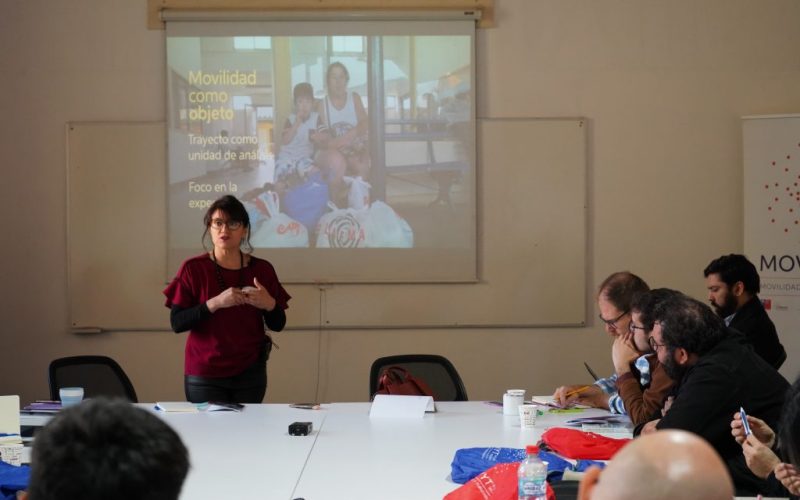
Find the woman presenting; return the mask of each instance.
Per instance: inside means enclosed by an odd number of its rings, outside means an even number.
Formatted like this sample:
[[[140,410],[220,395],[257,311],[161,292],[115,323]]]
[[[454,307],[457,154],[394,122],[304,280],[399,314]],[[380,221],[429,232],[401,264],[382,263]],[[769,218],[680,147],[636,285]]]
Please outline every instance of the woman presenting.
[[[185,350],[185,394],[188,401],[196,403],[210,401],[240,403],[262,403],[267,385],[266,363],[273,343],[267,331],[281,331],[286,323],[285,308],[290,297],[280,283],[273,267],[269,262],[246,253],[242,249],[252,251],[249,241],[250,226],[248,214],[240,201],[229,195],[216,200],[208,209],[204,218],[205,230],[202,237],[204,249],[209,235],[213,248],[209,251],[185,261],[172,281],[164,291],[172,328],[176,333],[189,330]]]

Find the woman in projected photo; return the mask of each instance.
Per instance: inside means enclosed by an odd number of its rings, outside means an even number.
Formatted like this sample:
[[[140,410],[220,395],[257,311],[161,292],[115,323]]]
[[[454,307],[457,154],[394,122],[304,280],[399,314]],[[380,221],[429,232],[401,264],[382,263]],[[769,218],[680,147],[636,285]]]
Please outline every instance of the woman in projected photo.
[[[326,139],[317,158],[317,163],[326,173],[333,201],[341,207],[347,206],[347,187],[342,179],[344,175],[359,176],[366,180],[370,169],[367,138],[368,124],[368,117],[358,92],[348,92],[349,72],[341,62],[333,62],[328,68],[326,74],[327,96],[318,103],[320,120],[320,131]]]
[[[266,393],[267,381],[266,365],[272,346],[272,340],[267,330],[282,331],[286,322],[285,310],[290,297],[281,284],[272,265],[267,261],[251,255],[249,217],[242,203],[233,196],[227,195],[215,201],[204,215],[205,230],[202,237],[204,250],[210,234],[211,250],[185,261],[172,281],[164,291],[172,328],[177,333],[189,330],[185,351],[185,394],[188,401],[197,403],[209,401],[239,403],[261,403]]]

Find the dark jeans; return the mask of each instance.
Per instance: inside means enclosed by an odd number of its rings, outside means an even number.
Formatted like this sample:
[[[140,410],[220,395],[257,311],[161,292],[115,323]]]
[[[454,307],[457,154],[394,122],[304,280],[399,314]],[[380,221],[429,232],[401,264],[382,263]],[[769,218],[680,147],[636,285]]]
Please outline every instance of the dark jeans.
[[[212,401],[216,402],[237,403],[248,403],[259,404],[263,402],[267,386],[267,377],[266,364],[272,344],[265,342],[258,359],[241,373],[231,377],[215,378],[187,375],[184,380],[185,394],[187,401],[197,403]]]

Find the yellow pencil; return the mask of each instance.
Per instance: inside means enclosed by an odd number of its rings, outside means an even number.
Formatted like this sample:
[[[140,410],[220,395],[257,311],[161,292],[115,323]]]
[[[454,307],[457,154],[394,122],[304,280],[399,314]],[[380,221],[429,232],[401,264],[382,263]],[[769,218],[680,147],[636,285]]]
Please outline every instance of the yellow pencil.
[[[565,394],[565,397],[569,397],[573,395],[578,394],[585,391],[591,387],[592,386],[587,385],[577,389],[570,391]]]

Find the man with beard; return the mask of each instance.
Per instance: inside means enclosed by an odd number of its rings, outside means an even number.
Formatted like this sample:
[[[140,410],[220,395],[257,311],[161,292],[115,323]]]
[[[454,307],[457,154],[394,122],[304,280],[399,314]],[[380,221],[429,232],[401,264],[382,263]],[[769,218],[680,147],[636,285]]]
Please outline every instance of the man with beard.
[[[715,259],[704,270],[710,303],[728,326],[743,333],[756,352],[777,370],[787,358],[785,350],[780,343],[776,329],[765,310],[757,294],[760,292],[760,279],[756,268],[744,255],[730,254]]]
[[[765,487],[764,482],[747,469],[741,448],[730,435],[730,416],[742,406],[748,413],[761,417],[770,426],[777,425],[789,383],[749,347],[739,333],[726,328],[721,318],[705,305],[680,293],[676,293],[659,303],[653,313],[654,326],[649,341],[668,375],[676,382],[675,397],[662,418],[648,423],[641,429],[642,435],[662,429],[681,429],[696,433],[707,440],[726,462],[739,496],[752,495]]]

